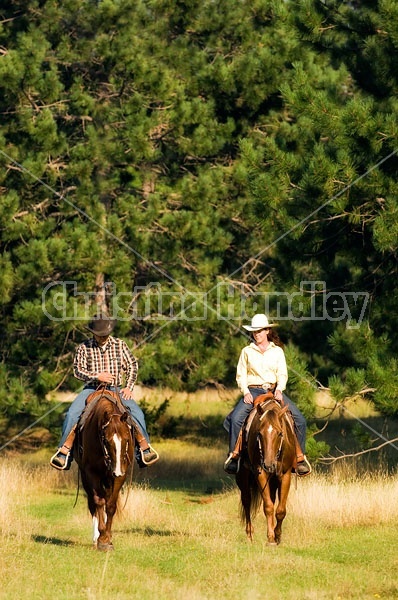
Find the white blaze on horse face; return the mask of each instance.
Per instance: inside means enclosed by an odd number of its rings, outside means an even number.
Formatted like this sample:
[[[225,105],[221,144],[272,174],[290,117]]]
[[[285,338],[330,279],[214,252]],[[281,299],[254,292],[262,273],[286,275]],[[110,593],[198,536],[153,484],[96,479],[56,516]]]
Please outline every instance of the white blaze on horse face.
[[[121,438],[115,433],[113,437],[114,445],[115,443],[116,457],[116,461],[115,465],[114,474],[116,477],[121,476],[125,473],[122,472],[121,459]]]
[[[271,423],[268,428],[268,432],[270,435],[273,430],[273,427]]]

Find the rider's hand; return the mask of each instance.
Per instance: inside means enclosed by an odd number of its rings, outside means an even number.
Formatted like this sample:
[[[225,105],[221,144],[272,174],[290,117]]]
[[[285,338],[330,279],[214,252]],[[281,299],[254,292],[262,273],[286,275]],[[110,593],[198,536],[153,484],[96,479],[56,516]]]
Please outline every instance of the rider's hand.
[[[283,395],[281,391],[278,389],[276,389],[274,393],[274,395],[275,399],[281,404],[282,407],[284,404]]]
[[[133,391],[126,387],[122,389],[121,390],[121,394],[124,398],[128,400],[133,399]]]
[[[99,373],[96,378],[99,381],[103,383],[109,384],[113,384],[115,379],[113,375],[110,373],[105,371],[100,373]]]
[[[245,394],[243,399],[245,404],[253,404],[253,397],[250,392],[246,394]]]

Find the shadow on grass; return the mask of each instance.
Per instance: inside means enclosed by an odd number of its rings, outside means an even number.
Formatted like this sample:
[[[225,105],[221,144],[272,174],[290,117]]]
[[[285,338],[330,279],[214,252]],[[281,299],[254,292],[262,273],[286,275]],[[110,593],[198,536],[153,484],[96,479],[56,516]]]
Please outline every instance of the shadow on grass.
[[[69,540],[64,540],[57,538],[44,536],[42,535],[32,535],[32,538],[34,542],[42,544],[50,544],[58,546],[63,546],[68,547],[78,545],[74,542]]]
[[[149,537],[167,537],[184,536],[188,536],[189,534],[178,531],[166,530],[155,529],[151,527],[134,527],[123,531],[124,534],[138,534],[143,535]]]

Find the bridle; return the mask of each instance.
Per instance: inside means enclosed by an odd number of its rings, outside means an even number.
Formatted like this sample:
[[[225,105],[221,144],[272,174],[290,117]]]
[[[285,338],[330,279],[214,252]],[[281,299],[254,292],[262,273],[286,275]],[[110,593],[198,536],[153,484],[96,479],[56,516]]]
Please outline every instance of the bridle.
[[[104,457],[105,464],[108,471],[112,471],[112,463],[107,446],[106,442],[107,442],[105,431],[112,421],[113,417],[121,417],[124,411],[126,410],[122,402],[118,387],[116,387],[114,392],[116,396],[116,403],[112,398],[110,399],[118,409],[123,412],[119,413],[115,412],[111,414],[108,420],[101,428],[100,443]],[[100,383],[97,388],[97,391],[101,391],[100,399],[106,396],[106,391],[109,384]],[[126,460],[128,465],[130,465],[131,461],[128,454],[129,444],[127,440],[125,453],[123,458]]]
[[[115,417],[119,417],[122,416],[118,413],[112,413],[109,418],[107,422],[101,427],[100,442],[104,457],[105,464],[108,471],[112,471],[112,461],[108,449],[107,445],[106,430],[109,426],[114,416]],[[129,443],[127,440],[126,447],[123,459],[127,462],[129,466],[131,462],[128,452],[129,447]]]
[[[264,458],[261,441],[263,437],[261,433],[262,432],[258,432],[256,439],[258,446],[260,458],[260,466],[263,471],[268,472],[264,462]],[[278,433],[280,440],[278,449],[275,455],[275,459],[276,463],[280,462],[282,454],[282,450],[284,439],[284,434],[282,428]],[[265,411],[260,418],[260,422],[264,418],[268,411]]]

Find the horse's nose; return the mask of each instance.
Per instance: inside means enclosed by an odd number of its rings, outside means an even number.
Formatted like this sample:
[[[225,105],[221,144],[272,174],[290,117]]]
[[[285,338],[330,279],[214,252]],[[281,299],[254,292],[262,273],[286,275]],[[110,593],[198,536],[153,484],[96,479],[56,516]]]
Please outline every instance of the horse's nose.
[[[273,474],[276,472],[276,464],[274,463],[272,463],[268,465],[266,464],[263,465],[264,470],[266,473]]]
[[[113,470],[113,476],[116,477],[120,477],[124,476],[125,473],[124,472],[122,469],[116,468],[117,469]]]

